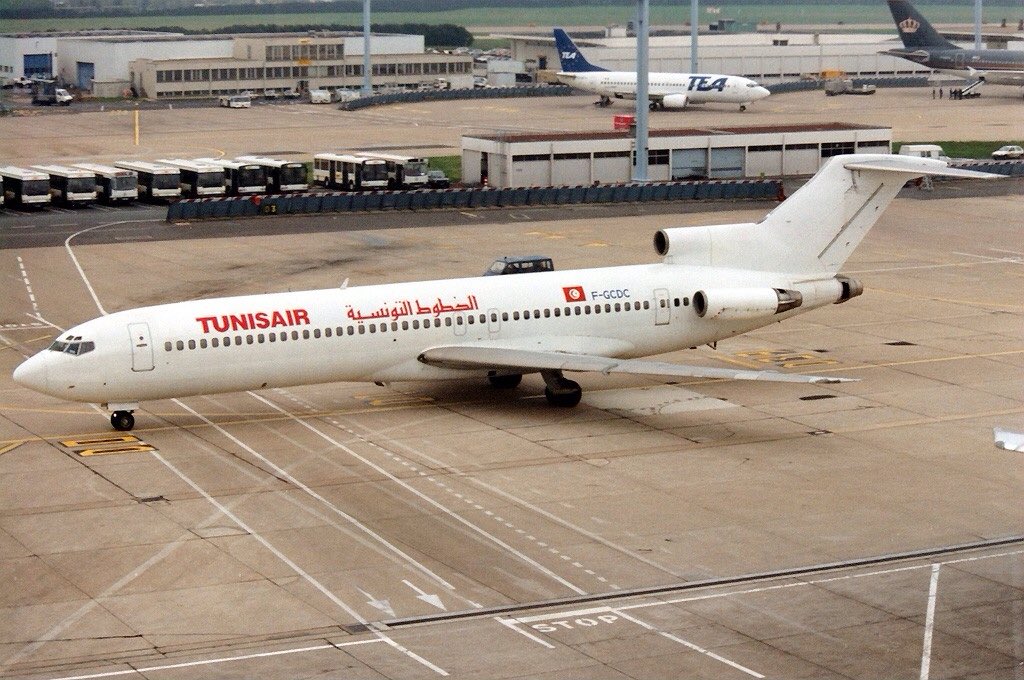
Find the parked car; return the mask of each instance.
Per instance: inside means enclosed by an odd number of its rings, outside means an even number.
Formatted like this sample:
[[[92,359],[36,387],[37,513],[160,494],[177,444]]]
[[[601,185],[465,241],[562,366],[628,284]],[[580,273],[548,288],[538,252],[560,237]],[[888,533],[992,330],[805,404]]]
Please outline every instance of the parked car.
[[[1018,159],[1024,157],[1024,147],[1013,145],[1006,145],[997,150],[992,153],[992,158],[997,160]]]
[[[540,255],[528,255],[526,256],[506,256],[500,257],[493,262],[483,274],[483,276],[518,274],[555,271],[552,258]]]
[[[15,87],[20,88],[31,87],[33,81],[29,78],[24,76],[18,77],[3,81],[2,89],[10,89]]]
[[[285,88],[281,93],[284,98],[289,99],[299,99],[302,95],[300,92],[293,88]]]
[[[428,170],[427,172],[428,184],[430,188],[448,188],[451,184],[450,180],[442,170]]]

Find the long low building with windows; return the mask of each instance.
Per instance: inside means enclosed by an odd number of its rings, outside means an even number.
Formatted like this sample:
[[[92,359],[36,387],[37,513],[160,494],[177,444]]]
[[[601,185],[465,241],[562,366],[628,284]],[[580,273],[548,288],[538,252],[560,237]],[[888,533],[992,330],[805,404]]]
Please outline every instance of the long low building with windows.
[[[802,176],[814,174],[826,158],[845,153],[891,153],[892,128],[836,123],[758,127],[729,127],[712,129],[660,129],[650,131],[648,145],[649,179],[655,181],[707,178],[715,179]],[[628,182],[631,176],[634,140],[630,132],[624,130],[588,133],[518,134],[462,137],[462,180],[469,185],[487,183],[494,187],[568,186]]]
[[[150,99],[228,95],[246,91],[258,94],[289,89],[357,89],[363,85],[363,35],[357,32],[272,33],[188,36],[174,33],[135,31],[92,31],[49,34],[0,34],[0,78],[33,75],[58,78],[67,85],[97,96],[119,96],[133,93]],[[473,87],[471,56],[428,52],[422,35],[392,34],[372,34],[371,43],[372,82],[375,89],[408,89],[437,85],[441,79],[454,87]]]

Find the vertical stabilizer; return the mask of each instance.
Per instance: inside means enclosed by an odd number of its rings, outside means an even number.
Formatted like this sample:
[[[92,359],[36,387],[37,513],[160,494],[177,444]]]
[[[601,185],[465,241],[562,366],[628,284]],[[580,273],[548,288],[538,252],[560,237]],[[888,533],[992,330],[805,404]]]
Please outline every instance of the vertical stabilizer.
[[[756,224],[732,224],[662,230],[655,240],[656,248],[668,262],[789,273],[810,278],[829,277],[836,274],[908,180],[927,175],[972,178],[997,178],[1002,176],[949,167],[941,160],[886,154],[856,154],[831,157],[808,182]]]
[[[916,9],[908,0],[888,0],[889,8],[904,45],[908,49],[930,48],[945,49],[961,49],[940,35],[932,26]]]
[[[565,31],[560,28],[554,28],[554,36],[560,63],[561,71],[568,73],[585,72],[606,71],[607,69],[591,64],[582,54],[579,49]]]

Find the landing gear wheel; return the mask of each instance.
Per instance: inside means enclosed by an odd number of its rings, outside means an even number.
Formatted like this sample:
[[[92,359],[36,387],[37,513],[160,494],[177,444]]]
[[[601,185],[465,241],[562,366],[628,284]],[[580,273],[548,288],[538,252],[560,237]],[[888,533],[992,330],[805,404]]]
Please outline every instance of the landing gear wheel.
[[[578,405],[582,396],[582,390],[579,384],[573,381],[565,380],[557,392],[553,391],[550,387],[545,387],[545,395],[549,403],[553,406],[565,408],[571,408]]]
[[[740,105],[740,111],[742,112],[746,111],[746,105]]]
[[[132,412],[128,411],[116,411],[111,415],[110,422],[114,429],[120,431],[129,431],[133,429],[135,422]]]
[[[512,389],[518,386],[522,380],[522,374],[513,374],[509,375],[489,376],[488,379],[491,385],[496,388],[503,389]]]

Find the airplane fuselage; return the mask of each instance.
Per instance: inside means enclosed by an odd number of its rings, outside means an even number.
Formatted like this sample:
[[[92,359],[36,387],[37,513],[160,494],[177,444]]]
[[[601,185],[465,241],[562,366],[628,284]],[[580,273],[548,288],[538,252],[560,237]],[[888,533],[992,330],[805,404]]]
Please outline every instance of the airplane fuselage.
[[[886,52],[942,72],[969,80],[983,79],[985,83],[1024,86],[1024,52],[1017,53],[1009,50],[992,50],[917,48],[919,49],[894,49]]]
[[[649,76],[649,96],[654,100],[672,96],[685,96],[687,103],[724,103],[747,104],[767,96],[769,91],[748,78],[715,74],[658,73],[653,71]],[[636,99],[637,77],[636,72],[590,71],[586,72],[560,72],[556,74],[560,82],[610,98]]]
[[[190,301],[118,312],[80,324],[60,335],[93,343],[96,349],[76,355],[51,350],[28,361],[46,360],[43,381],[47,394],[74,401],[114,404],[166,398],[339,381],[386,382],[466,378],[495,372],[458,370],[429,365],[417,359],[425,349],[450,344],[478,344],[493,347],[599,354],[621,358],[645,356],[706,344],[776,322],[794,314],[836,302],[841,290],[832,276],[802,282],[781,274],[674,265],[663,263],[523,275],[444,280]],[[739,321],[699,318],[692,302],[696,290],[744,285],[800,290],[804,302],[798,309]]]

